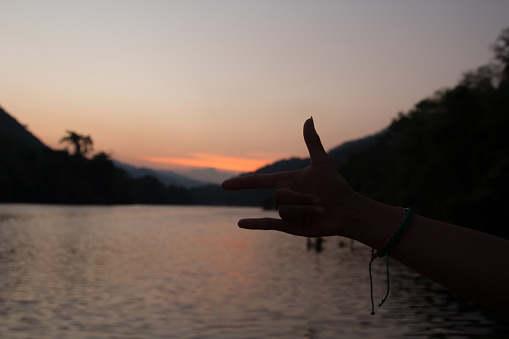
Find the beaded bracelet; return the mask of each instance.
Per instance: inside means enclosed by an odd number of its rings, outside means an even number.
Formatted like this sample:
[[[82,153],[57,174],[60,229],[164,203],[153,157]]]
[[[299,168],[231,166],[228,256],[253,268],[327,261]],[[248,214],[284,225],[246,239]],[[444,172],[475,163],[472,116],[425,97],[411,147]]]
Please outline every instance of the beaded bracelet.
[[[393,235],[389,238],[383,246],[375,253],[373,248],[369,266],[369,270],[371,293],[371,300],[372,308],[371,315],[375,314],[374,310],[373,293],[373,286],[371,270],[371,264],[377,257],[382,258],[386,255],[387,290],[386,294],[382,301],[378,306],[380,307],[388,298],[390,286],[389,281],[389,258],[388,254],[395,246],[398,243],[404,232],[407,228],[411,221],[414,213],[411,208],[407,208],[397,207],[403,211],[403,219],[400,225]]]

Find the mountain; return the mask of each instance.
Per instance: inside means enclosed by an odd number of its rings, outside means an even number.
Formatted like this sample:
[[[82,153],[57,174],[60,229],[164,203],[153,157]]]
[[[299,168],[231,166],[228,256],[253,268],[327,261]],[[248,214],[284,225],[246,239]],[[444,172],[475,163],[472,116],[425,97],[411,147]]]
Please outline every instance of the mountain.
[[[0,142],[19,149],[39,151],[44,150],[49,148],[45,145],[14,118],[7,113],[1,106],[0,109]]]
[[[379,139],[387,133],[388,129],[384,129],[378,133],[361,138],[345,142],[342,144],[330,150],[328,154],[336,168],[338,168],[342,165],[347,162],[352,155],[359,153],[367,149],[378,142]]]
[[[194,168],[184,172],[179,173],[191,179],[192,179],[208,183],[220,183],[227,179],[228,179],[239,174],[236,172],[223,170],[219,170],[215,168]]]
[[[196,180],[191,179],[187,177],[176,173],[172,171],[158,170],[151,169],[142,167],[137,167],[119,162],[114,160],[113,162],[117,168],[125,170],[131,177],[135,179],[147,176],[152,176],[158,179],[162,183],[167,186],[171,185],[176,186],[187,188],[194,188],[209,184],[204,182]]]
[[[366,149],[377,142],[377,140],[386,133],[386,129],[380,132],[363,138],[348,141],[330,150],[328,154],[335,167],[338,168],[347,161],[353,155],[365,150]],[[292,157],[292,158],[280,160],[256,170],[251,173],[261,174],[274,173],[286,171],[298,170],[307,167],[309,164],[309,158],[302,158]]]

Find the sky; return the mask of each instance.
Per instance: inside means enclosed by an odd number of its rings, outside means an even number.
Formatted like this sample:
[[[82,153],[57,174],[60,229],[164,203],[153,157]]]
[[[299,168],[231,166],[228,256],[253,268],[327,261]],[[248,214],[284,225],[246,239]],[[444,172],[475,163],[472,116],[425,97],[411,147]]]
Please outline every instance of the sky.
[[[216,181],[240,172],[248,172],[283,158],[308,156],[302,137],[302,124],[312,115],[326,150],[345,142],[375,133],[389,125],[392,119],[441,88],[454,86],[465,72],[487,63],[493,58],[490,47],[503,29],[509,27],[509,1],[479,0],[416,1],[412,0],[307,1],[293,0],[228,1],[98,0],[76,1],[36,0],[0,0],[0,105],[48,146],[58,150],[66,147],[58,142],[68,129],[92,137],[95,151],[105,151],[114,159],[131,165],[176,171],[198,179]]]

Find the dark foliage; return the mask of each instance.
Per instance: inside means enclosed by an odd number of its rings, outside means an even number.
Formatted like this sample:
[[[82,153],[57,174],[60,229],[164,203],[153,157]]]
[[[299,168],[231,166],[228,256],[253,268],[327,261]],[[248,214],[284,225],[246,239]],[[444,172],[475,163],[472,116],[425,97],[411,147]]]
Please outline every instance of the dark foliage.
[[[9,160],[2,163],[0,167],[0,202],[9,202],[79,204],[108,204],[131,203],[130,180],[124,172],[114,167],[106,154],[100,153],[91,159],[78,156],[72,156],[64,151],[55,151],[47,149],[39,152],[31,150],[16,149],[16,147],[0,147],[0,158]]]
[[[509,189],[509,139],[506,134],[509,124],[509,87],[496,87],[490,72],[475,74],[477,81],[472,81],[474,73],[468,73],[464,81],[454,88],[439,92],[433,97],[422,101],[406,114],[402,114],[394,120],[385,134],[374,144],[366,150],[356,154],[339,169],[354,189],[374,199],[394,205],[412,206],[418,213],[434,218],[481,230],[504,237],[509,238],[509,225],[500,222],[501,214],[508,202],[507,193]]]
[[[188,190],[184,188],[171,185],[170,186],[166,186],[153,176],[145,176],[137,179],[133,179],[133,189],[134,203],[143,204],[190,204],[195,201]]]

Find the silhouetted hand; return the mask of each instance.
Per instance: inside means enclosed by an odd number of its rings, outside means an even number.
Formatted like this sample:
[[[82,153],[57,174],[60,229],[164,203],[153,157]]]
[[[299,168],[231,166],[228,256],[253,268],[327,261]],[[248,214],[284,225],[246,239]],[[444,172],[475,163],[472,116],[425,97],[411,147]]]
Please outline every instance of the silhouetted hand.
[[[222,185],[223,189],[228,190],[268,188],[276,188],[274,195],[274,200],[279,206],[279,214],[281,219],[271,218],[243,219],[238,222],[239,227],[248,229],[277,230],[296,235],[308,237],[316,237],[338,235],[345,235],[346,220],[345,219],[346,211],[354,193],[333,165],[322,145],[319,137],[315,130],[312,117],[304,123],[304,137],[311,159],[310,166],[300,170],[270,174],[257,174],[238,177],[224,181]]]
[[[311,159],[310,166],[301,170],[271,174],[243,176],[227,180],[223,184],[223,188],[228,190],[266,188],[277,188],[274,194],[274,200],[279,206],[280,219],[271,218],[243,219],[239,221],[239,227],[249,229],[277,230],[296,235],[308,237],[317,237],[337,235],[352,238],[374,249],[381,249],[402,222],[402,213],[400,209],[372,200],[357,193],[351,189],[332,164],[326,153],[314,128],[313,120],[309,118],[304,125],[304,137]],[[410,224],[402,238],[392,250],[390,256],[432,280],[465,296],[489,306],[509,312],[509,270],[505,269],[509,258],[509,240],[470,229],[427,218],[414,214]]]

